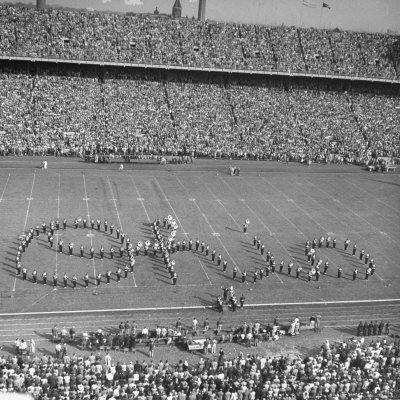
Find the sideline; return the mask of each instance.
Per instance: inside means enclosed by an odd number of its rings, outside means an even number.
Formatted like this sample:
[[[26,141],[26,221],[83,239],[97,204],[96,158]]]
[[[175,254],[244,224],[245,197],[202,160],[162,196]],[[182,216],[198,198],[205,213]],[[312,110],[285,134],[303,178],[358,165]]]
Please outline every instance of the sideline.
[[[153,307],[135,308],[113,309],[100,309],[78,310],[30,312],[10,313],[0,313],[0,317],[7,317],[29,315],[29,316],[38,315],[53,315],[62,314],[66,315],[71,314],[103,313],[126,312],[156,311],[171,310],[179,310],[196,309],[203,310],[216,308],[213,306],[173,306],[171,307]],[[360,300],[326,301],[304,302],[273,303],[265,303],[245,304],[244,308],[261,307],[290,306],[323,305],[344,304],[382,303],[387,302],[400,302],[400,299],[377,299],[373,300]]]

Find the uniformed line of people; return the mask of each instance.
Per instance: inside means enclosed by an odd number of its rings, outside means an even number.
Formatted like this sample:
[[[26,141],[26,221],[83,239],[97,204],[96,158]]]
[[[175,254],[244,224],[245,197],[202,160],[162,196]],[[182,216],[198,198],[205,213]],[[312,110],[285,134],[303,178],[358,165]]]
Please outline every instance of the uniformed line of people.
[[[314,238],[312,242],[307,239],[305,246],[305,254],[312,267],[307,273],[307,281],[310,282],[315,275],[315,282],[320,280],[321,275],[327,275],[329,267],[329,262],[327,259],[324,264],[320,258],[316,263],[316,248],[328,247],[336,248],[337,244],[337,239],[329,236],[325,239],[322,235],[319,239]],[[267,266],[265,268],[261,268],[253,272],[253,284],[276,271],[276,262],[274,256],[269,250],[265,251],[265,246],[255,234],[253,240],[253,244],[263,257],[265,253]],[[362,249],[360,253],[360,260],[364,260],[365,265],[367,265],[365,272],[365,279],[368,280],[370,276],[374,275],[376,266],[372,257]],[[304,269],[299,265],[294,269],[294,265],[293,261],[289,261],[287,265],[287,275],[290,276],[294,270],[296,279],[301,279]],[[247,281],[247,273],[244,269],[241,273],[241,282],[244,283]],[[337,271],[337,277],[342,279],[343,273],[343,269],[340,264]],[[358,267],[352,271],[352,281],[356,280],[358,276]],[[234,281],[238,274],[238,270],[235,265],[232,270],[232,275]],[[279,263],[279,273],[283,274],[284,264],[284,260]],[[346,239],[344,243],[345,251],[349,247],[350,240]],[[353,245],[353,255],[357,254],[356,253],[357,244]],[[227,262],[223,263],[223,271],[226,272]]]
[[[373,336],[385,334],[383,335],[389,335],[390,333],[390,323],[389,321],[385,323],[381,320],[378,324],[378,321],[373,321],[375,322],[370,321],[369,324],[366,320],[364,323],[360,321],[359,325],[357,327],[357,336]]]
[[[305,255],[307,256],[307,260],[310,261],[313,268],[308,274],[308,281],[310,281],[312,276],[316,274],[316,280],[318,281],[321,274],[320,271],[323,261],[320,259],[314,268],[316,257],[315,249],[324,247],[329,248],[332,242],[332,248],[336,248],[337,243],[336,238],[332,239],[329,235],[326,239],[322,235],[319,239],[315,238],[311,241],[307,240],[305,246]],[[376,268],[376,266],[373,259],[368,252],[366,254],[364,249],[362,249],[359,254],[359,260],[366,266],[365,273],[365,280],[368,280],[370,276],[374,275]],[[359,270],[356,266],[351,273],[352,279],[354,282],[358,277]],[[337,278],[343,278],[343,267],[339,264],[337,271]],[[344,250],[347,251],[350,244],[350,239],[347,238],[344,242]],[[329,261],[325,261],[323,274],[326,275],[329,267]],[[356,257],[357,247],[357,243],[354,243],[352,250],[352,255]]]
[[[219,266],[222,264],[223,271],[226,272],[228,264],[226,259],[222,260],[222,254],[216,254],[216,249],[210,250],[210,245],[198,239],[194,242],[193,239],[180,241],[175,239],[176,229],[176,221],[170,216],[163,217],[163,226],[171,232],[170,236],[164,243],[160,230],[161,220],[157,217],[153,224],[153,233],[156,238],[151,249],[151,245],[150,241],[146,241],[144,245],[139,241],[135,249],[130,241],[129,237],[113,224],[109,224],[107,220],[102,221],[98,219],[75,218],[73,224],[76,229],[80,227],[100,230],[104,227],[104,232],[108,232],[112,235],[115,231],[117,239],[121,240],[121,247],[117,250],[111,245],[108,255],[110,259],[114,259],[116,252],[121,259],[126,253],[128,254],[130,271],[133,272],[133,268],[135,264],[134,255],[139,257],[141,248],[143,246],[144,255],[149,255],[150,249],[155,257],[159,250],[163,256],[170,274],[171,280],[175,286],[177,282],[177,275],[174,269],[174,262],[169,262],[169,255],[176,252],[190,250],[202,251],[207,256],[211,255],[211,260]],[[52,248],[54,245],[54,237],[56,233],[60,228],[60,220],[51,221],[48,227],[44,221],[42,224],[42,233],[47,234],[47,240]],[[27,272],[26,268],[21,268],[21,262],[22,253],[29,244],[35,231],[31,229],[26,238],[21,244],[21,250],[17,255],[16,262],[17,274],[20,275],[22,270],[23,279],[26,279]],[[57,245],[59,254],[64,252],[64,243],[62,239],[58,239]],[[74,255],[74,243],[69,241],[67,254],[70,256]],[[95,259],[95,248],[91,246],[88,253],[90,259]],[[85,257],[85,247],[81,244],[78,255],[82,258]],[[100,259],[104,259],[106,255],[105,249],[102,245],[99,251]],[[116,273],[116,279],[118,283],[123,272],[118,269]],[[37,273],[35,269],[31,278],[36,284],[37,280]],[[101,284],[101,275],[98,274],[95,279],[97,285]],[[63,230],[67,228],[67,219],[63,218],[62,223]],[[234,278],[235,280],[238,269],[235,265],[233,269]],[[40,235],[40,226],[36,225],[36,236]],[[108,284],[110,280],[110,271],[105,274]],[[47,273],[44,271],[43,282],[47,281]],[[87,287],[88,279],[84,276],[85,287]],[[126,276],[127,271],[125,266],[124,272]],[[76,283],[73,283],[73,287],[76,287]],[[55,276],[53,280],[55,283]]]
[[[121,267],[117,268],[116,273],[109,270],[104,274],[105,279],[105,283],[110,284],[110,280],[115,280],[118,284],[121,280],[121,277],[128,278],[128,274],[134,271],[126,264],[123,270]],[[76,288],[79,281],[75,273],[70,279],[66,273],[62,277],[62,286],[65,288],[69,286],[68,282],[71,282],[72,287]],[[48,281],[48,277],[47,272],[43,272],[41,281],[39,281],[37,270],[33,270],[32,275],[32,282],[35,284],[40,283],[44,285],[50,284]],[[17,270],[17,274],[22,276],[22,280],[28,280],[28,272],[26,267]],[[55,287],[59,286],[59,279],[57,273],[53,273],[51,280],[53,286]],[[96,286],[100,286],[102,280],[103,274],[99,273],[95,275],[94,281]],[[83,277],[84,286],[86,289],[89,285],[91,279],[87,272]],[[112,277],[115,275],[115,278]]]
[[[156,238],[153,245],[153,255],[156,256],[158,249],[163,255],[165,264],[168,269],[173,285],[177,284],[177,275],[174,268],[175,262],[169,260],[169,255],[178,251],[186,251],[186,240],[181,241],[175,241],[176,223],[171,216],[164,216],[162,225],[172,233],[165,243],[160,232],[160,218],[156,218],[153,224],[153,233]],[[321,258],[315,266],[316,256],[315,248],[329,247],[336,248],[337,242],[336,238],[322,236],[318,239],[307,240],[305,246],[305,255],[313,268],[306,274],[309,283],[315,275],[315,281],[319,281],[323,262]],[[115,228],[117,238],[122,242],[119,251],[119,258],[123,257],[126,250],[130,265],[124,267],[124,276],[127,277],[128,271],[133,272],[135,262],[134,255],[139,256],[142,245],[140,241],[134,250],[129,238],[111,223],[110,227],[106,218],[103,223],[104,231],[113,234]],[[266,254],[266,267],[253,272],[253,284],[276,271],[276,262],[273,255],[269,250],[265,251],[265,246],[255,234],[253,244],[262,255]],[[16,258],[16,267],[18,276],[22,273],[23,279],[27,280],[27,269],[21,267],[22,254],[31,242],[36,230],[36,238],[40,233],[40,227],[38,224],[35,229],[31,228],[27,234],[21,239]],[[366,280],[375,273],[376,266],[372,257],[362,249],[359,256],[360,261],[364,261],[367,266],[365,273]],[[60,230],[60,220],[50,221],[49,232],[45,222],[42,223],[42,232],[47,233],[49,245],[53,248],[55,230]],[[102,222],[99,218],[95,221],[92,217],[89,223],[86,218],[74,218],[74,225],[77,230],[81,221],[83,228],[87,228],[89,224],[91,229],[101,230]],[[193,250],[193,243],[196,251],[202,251],[207,257],[210,253],[210,245],[196,238],[195,244],[191,238],[188,242],[188,251]],[[217,255],[214,248],[211,252],[211,260],[220,266],[222,262],[223,273],[227,271],[228,264],[226,259],[222,260],[222,254]],[[303,271],[302,267],[298,265],[295,270],[296,278],[300,279]],[[294,264],[291,260],[287,266],[287,275],[291,276]],[[231,272],[233,280],[237,279],[238,269],[235,264]],[[144,247],[144,254],[148,255],[150,247],[150,242],[146,241]],[[71,241],[68,245],[68,254],[72,257],[74,245]],[[245,283],[247,279],[247,273],[244,269],[241,273],[241,282]],[[329,261],[325,261],[322,274],[326,275],[329,267]],[[122,269],[118,268],[115,281],[120,282]],[[343,274],[343,268],[339,265],[336,277],[341,278]],[[58,251],[63,253],[63,242],[60,238],[58,242]],[[353,281],[357,279],[359,269],[355,268],[352,273]],[[105,275],[107,283],[110,283],[112,273],[108,270]],[[90,259],[94,259],[95,251],[92,245],[89,251]],[[32,273],[32,281],[37,284],[37,273],[35,269]],[[115,250],[112,245],[109,252],[110,259],[114,258]],[[348,249],[351,240],[347,239],[344,242],[344,250]],[[80,245],[80,257],[84,257],[85,251],[84,246]],[[97,274],[95,281],[98,286],[101,282],[101,274]],[[100,259],[104,258],[104,247],[100,246]],[[284,263],[282,260],[279,265],[279,272],[283,273]],[[43,272],[42,283],[47,283],[47,273]],[[67,228],[67,221],[64,217],[62,221],[63,230]],[[354,242],[352,254],[356,255],[357,246]],[[76,287],[76,277],[72,277],[72,287]],[[85,287],[88,287],[88,279],[84,276]],[[53,276],[53,284],[58,280]],[[246,220],[246,229],[250,221]],[[67,286],[63,277],[64,287]]]

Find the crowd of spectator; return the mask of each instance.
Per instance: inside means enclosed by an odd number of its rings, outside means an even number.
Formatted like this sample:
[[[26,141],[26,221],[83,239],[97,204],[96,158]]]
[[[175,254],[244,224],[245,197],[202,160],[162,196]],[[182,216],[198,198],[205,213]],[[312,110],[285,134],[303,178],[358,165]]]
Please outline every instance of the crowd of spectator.
[[[185,19],[157,18],[120,14],[52,9],[42,10],[5,5],[0,5],[0,25],[2,29],[0,45],[0,55],[53,58],[131,63],[253,70],[265,70],[358,76],[392,79],[398,79],[399,57],[399,39],[397,35],[362,33],[334,30],[303,29],[282,26],[274,27]]]
[[[24,392],[29,393],[36,399],[134,399],[175,400],[228,399],[246,400],[265,399],[298,400],[315,399],[354,400],[399,398],[400,342],[376,337],[374,341],[364,343],[364,338],[335,343],[326,340],[316,355],[303,358],[293,358],[286,356],[270,356],[263,353],[250,355],[240,352],[235,358],[227,357],[222,349],[216,354],[201,360],[194,366],[181,359],[176,365],[154,359],[112,362],[113,356],[108,353],[82,355],[63,350],[57,359],[46,354],[41,355],[33,354],[28,357],[16,356],[0,356],[0,393]]]
[[[263,83],[229,81],[224,83],[206,82],[194,82],[187,78],[171,80],[155,79],[139,73],[129,74],[108,73],[101,77],[80,72],[55,73],[47,70],[30,75],[4,69],[0,74],[0,155],[47,154],[81,156],[99,154],[129,155],[136,156],[192,155],[198,157],[218,157],[269,160],[330,162],[366,164],[385,156],[393,163],[400,157],[400,145],[398,131],[400,124],[399,100],[397,96],[310,89],[306,90],[300,87],[279,88]]]

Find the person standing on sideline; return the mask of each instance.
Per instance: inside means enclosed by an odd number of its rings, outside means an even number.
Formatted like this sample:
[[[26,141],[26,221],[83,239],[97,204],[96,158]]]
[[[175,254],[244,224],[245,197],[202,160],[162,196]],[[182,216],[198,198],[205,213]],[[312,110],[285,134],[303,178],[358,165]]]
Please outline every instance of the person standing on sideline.
[[[198,326],[198,322],[196,318],[193,318],[192,325],[192,329],[196,334],[197,332]]]
[[[153,340],[151,340],[149,344],[149,357],[153,359],[154,357],[154,352],[155,344]]]
[[[109,353],[107,351],[107,354],[105,356],[105,365],[107,369],[110,368],[111,368],[111,357]]]
[[[35,339],[31,339],[29,343],[29,350],[30,354],[35,354],[36,350],[36,344],[34,340]]]
[[[240,304],[240,308],[243,308],[244,306],[245,298],[244,294],[242,294],[239,300]]]

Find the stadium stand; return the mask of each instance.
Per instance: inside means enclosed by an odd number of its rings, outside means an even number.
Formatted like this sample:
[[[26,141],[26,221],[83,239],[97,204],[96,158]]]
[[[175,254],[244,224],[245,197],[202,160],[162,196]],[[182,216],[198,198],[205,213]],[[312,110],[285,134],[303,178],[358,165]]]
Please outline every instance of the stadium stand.
[[[92,157],[96,154],[119,155],[127,157],[192,155],[199,157],[211,157],[353,163],[379,168],[383,158],[386,165],[396,165],[399,155],[399,106],[396,95],[349,92],[340,89],[327,90],[310,81],[304,86],[292,82],[279,85],[260,79],[240,78],[194,79],[194,75],[156,76],[135,70],[128,72],[111,70],[88,73],[72,67],[50,67],[18,71],[8,64],[0,71],[2,111],[0,122],[0,155],[48,154]],[[0,44],[0,57],[26,57],[103,62],[129,63],[254,71],[264,70],[328,75],[337,77],[350,76],[378,79],[397,79],[399,48],[399,36],[285,27],[273,27],[198,21],[186,19],[155,18],[117,14],[49,9],[45,10],[0,5],[0,23],[3,27]]]
[[[348,163],[377,167],[392,167],[400,161],[400,107],[398,93],[374,90],[367,83],[359,90],[349,90],[338,81],[345,76],[376,80],[383,79],[399,82],[400,41],[398,36],[289,27],[269,27],[183,19],[177,20],[92,12],[30,9],[0,4],[0,57],[4,60],[27,56],[24,64],[14,60],[0,64],[0,156],[43,155],[90,157],[97,155],[132,157],[193,155],[197,157]],[[316,356],[293,360],[286,357],[243,356],[229,360],[222,351],[215,359],[201,359],[198,365],[145,362],[108,364],[101,354],[68,354],[63,346],[56,356],[28,354],[28,350],[0,358],[0,393],[28,392],[36,399],[206,400],[307,399],[357,400],[399,398],[399,342],[376,336],[372,342],[363,338],[332,344],[325,342]],[[75,65],[28,65],[31,58],[78,62],[82,61],[105,62],[237,70],[249,71],[248,76],[198,75],[186,72],[165,74],[137,69],[124,71],[120,68],[86,68]],[[137,343],[125,335],[100,335],[95,333],[87,337],[84,347],[102,351],[133,351]],[[279,79],[253,79],[250,72],[269,71],[329,76],[338,82],[328,84],[309,79],[305,82]],[[175,333],[168,332],[165,341],[176,339]],[[246,342],[236,333],[236,340]]]
[[[240,80],[197,82],[190,76],[173,79],[156,78],[138,71],[133,74],[109,71],[102,76],[92,73],[85,73],[68,70],[46,68],[38,72],[30,74],[4,69],[0,73],[0,99],[2,106],[0,125],[0,155],[70,155],[79,156],[105,154],[138,156],[189,155],[193,153],[196,157],[215,157],[272,160],[306,161],[367,164],[376,163],[382,156],[395,165],[400,156],[398,129],[400,125],[398,96],[331,90],[320,90],[318,86],[305,89],[297,85],[287,88],[244,78]]]
[[[70,354],[64,350],[57,350],[57,357],[47,355],[26,357],[9,355],[0,357],[0,393],[31,393],[35,399],[134,399],[169,399],[173,400],[218,399],[302,399],[337,399],[342,400],[387,399],[398,398],[399,352],[399,342],[381,338],[368,342],[353,338],[343,342],[331,343],[327,340],[320,348],[318,354],[301,359],[293,359],[284,356],[244,355],[241,351],[235,359],[225,356],[223,349],[216,358],[201,358],[197,365],[189,365],[187,361],[180,361],[175,365],[170,365],[167,361],[158,363],[150,359],[146,362],[112,362],[112,356],[106,353],[84,355]]]
[[[399,37],[391,34],[373,34],[332,30],[298,29],[294,27],[268,27],[187,19],[154,18],[119,14],[77,11],[27,9],[8,5],[0,5],[0,24],[3,28],[0,43],[0,56],[36,57],[109,62],[169,65],[205,68],[224,68],[231,69],[311,73],[325,75],[342,75],[388,79],[399,79]]]

